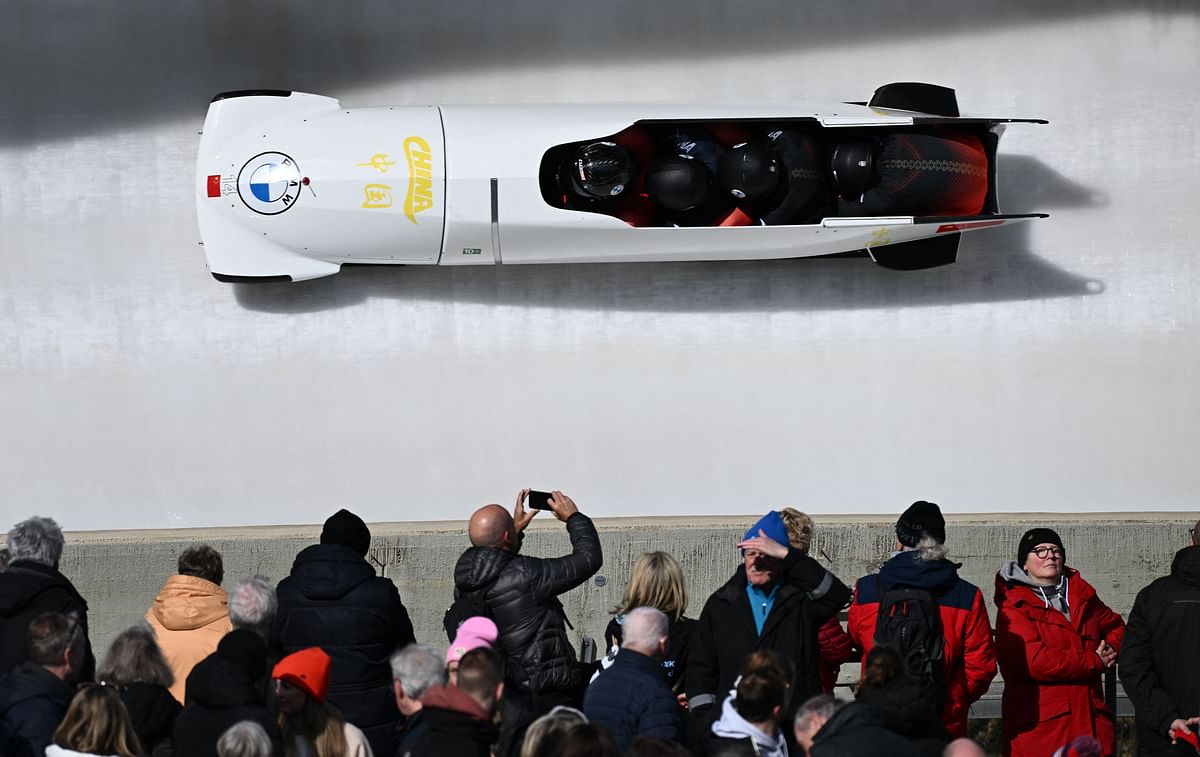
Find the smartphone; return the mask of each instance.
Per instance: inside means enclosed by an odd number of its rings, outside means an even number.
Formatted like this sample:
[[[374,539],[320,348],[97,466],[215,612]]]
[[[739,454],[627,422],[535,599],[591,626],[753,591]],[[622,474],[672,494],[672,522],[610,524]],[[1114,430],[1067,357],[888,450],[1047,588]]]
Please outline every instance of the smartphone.
[[[530,489],[527,501],[529,509],[546,510],[550,509],[549,502],[551,495],[549,492],[539,491]]]

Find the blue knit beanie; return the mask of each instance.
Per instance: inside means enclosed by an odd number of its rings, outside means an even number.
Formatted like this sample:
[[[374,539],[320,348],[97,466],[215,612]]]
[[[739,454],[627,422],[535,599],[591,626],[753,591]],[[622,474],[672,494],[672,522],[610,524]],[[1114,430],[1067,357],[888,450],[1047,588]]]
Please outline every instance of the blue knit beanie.
[[[780,513],[776,511],[771,511],[758,520],[743,536],[743,541],[757,536],[760,529],[769,537],[785,547],[790,546],[786,526]]]

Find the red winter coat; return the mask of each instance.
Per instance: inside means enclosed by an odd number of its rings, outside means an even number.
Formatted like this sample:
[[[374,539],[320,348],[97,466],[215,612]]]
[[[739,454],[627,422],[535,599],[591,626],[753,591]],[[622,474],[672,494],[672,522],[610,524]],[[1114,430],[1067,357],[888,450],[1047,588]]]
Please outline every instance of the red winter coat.
[[[835,615],[829,619],[818,629],[818,648],[820,663],[820,673],[822,692],[833,695],[841,664],[855,660],[852,641]]]
[[[921,561],[916,551],[904,551],[885,562],[879,573],[858,579],[849,613],[848,630],[855,647],[861,649],[864,660],[874,644],[874,636],[880,598],[885,591],[894,587],[908,587],[928,590],[938,604],[945,640],[943,661],[946,692],[941,718],[952,738],[966,737],[969,706],[985,693],[996,672],[996,661],[991,629],[982,595],[978,588],[957,576],[957,565],[947,560]]]
[[[1094,589],[1073,568],[1066,568],[1069,620],[1059,610],[1049,606],[1030,586],[997,575],[995,601],[998,609],[996,633],[997,654],[1004,685],[1002,708],[1004,757],[1044,757],[1082,734],[1097,738],[1106,757],[1114,752],[1113,716],[1105,704],[1101,682],[1102,663],[1095,651],[1103,639],[1119,651],[1124,634],[1124,620],[1098,598]]]

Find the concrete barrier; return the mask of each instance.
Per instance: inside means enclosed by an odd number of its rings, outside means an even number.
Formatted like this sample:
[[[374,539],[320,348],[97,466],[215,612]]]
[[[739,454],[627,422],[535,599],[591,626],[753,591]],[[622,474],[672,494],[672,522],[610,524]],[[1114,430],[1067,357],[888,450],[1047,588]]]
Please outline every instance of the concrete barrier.
[[[206,542],[224,554],[226,585],[258,573],[275,583],[288,575],[295,553],[317,540],[320,525],[279,527],[69,532],[61,568],[89,602],[92,637],[99,657],[117,632],[142,617],[167,576],[175,572],[178,554],[190,544]],[[1112,609],[1127,615],[1138,590],[1155,578],[1168,573],[1174,552],[1186,544],[1193,519],[1178,513],[1083,514],[949,515],[947,531],[951,558],[963,564],[959,574],[982,588],[991,615],[994,574],[1004,561],[1013,559],[1021,533],[1037,524],[1056,528],[1067,548],[1067,563],[1080,571]],[[690,616],[697,617],[708,595],[729,578],[740,560],[734,545],[754,517],[649,517],[596,520],[604,549],[604,565],[596,576],[562,598],[576,638],[585,634],[600,641],[612,610],[619,602],[633,562],[644,551],[666,550],[681,560],[688,582]],[[418,639],[438,647],[447,643],[441,627],[442,614],[452,601],[453,565],[468,544],[464,522],[372,523],[373,541],[368,557],[380,573],[394,580],[413,620]],[[845,517],[819,516],[812,553],[847,583],[877,570],[893,550],[895,515]],[[524,547],[526,554],[555,557],[570,549],[563,525],[543,513],[530,525]]]

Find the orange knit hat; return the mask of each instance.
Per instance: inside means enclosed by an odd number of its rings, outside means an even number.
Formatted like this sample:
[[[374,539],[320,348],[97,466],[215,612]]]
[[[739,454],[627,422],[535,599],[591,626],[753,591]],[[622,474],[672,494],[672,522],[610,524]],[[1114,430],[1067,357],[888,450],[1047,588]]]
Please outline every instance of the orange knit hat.
[[[327,697],[329,673],[331,658],[319,647],[310,647],[285,657],[276,664],[272,673],[273,678],[285,681],[299,688],[319,701],[324,702]]]

